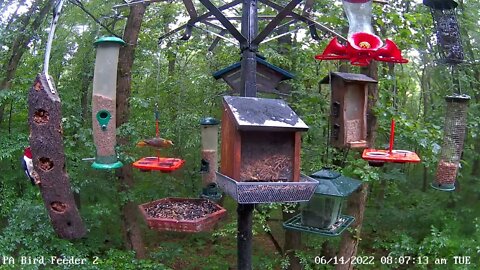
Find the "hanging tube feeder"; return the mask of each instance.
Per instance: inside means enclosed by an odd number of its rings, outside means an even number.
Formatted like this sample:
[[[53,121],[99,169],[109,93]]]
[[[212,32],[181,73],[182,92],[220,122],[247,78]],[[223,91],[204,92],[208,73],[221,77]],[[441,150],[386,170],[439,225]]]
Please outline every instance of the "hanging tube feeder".
[[[455,188],[455,184],[462,153],[466,127],[467,113],[468,104],[470,97],[466,95],[455,95],[445,97],[447,105],[444,127],[444,135],[440,159],[437,168],[436,178],[432,184],[432,187],[438,190],[447,191],[453,191]]]
[[[455,10],[458,5],[454,0],[424,0],[423,4],[429,7],[431,12],[436,33],[437,43],[442,61],[449,64],[457,64],[462,63],[464,59],[464,55],[460,32]]]
[[[120,46],[126,45],[122,39],[114,37],[102,37],[94,43],[97,48],[93,81],[92,112],[93,137],[96,148],[96,157],[92,167],[96,169],[115,169],[124,166],[117,158],[115,149],[116,143],[116,91],[117,69],[118,59]]]
[[[389,146],[389,150],[365,149],[362,155],[362,159],[369,161],[370,166],[383,166],[384,162],[397,163],[417,163],[421,161],[421,160],[416,153],[411,151],[405,150],[393,150],[394,144],[395,125],[395,121],[396,120],[392,119],[391,124],[391,129]]]
[[[209,199],[216,201],[220,200],[222,195],[216,183],[216,172],[218,168],[218,163],[217,159],[218,155],[218,132],[220,121],[212,117],[207,117],[200,120],[201,129],[202,153],[201,167],[202,183],[203,187],[201,197]]]

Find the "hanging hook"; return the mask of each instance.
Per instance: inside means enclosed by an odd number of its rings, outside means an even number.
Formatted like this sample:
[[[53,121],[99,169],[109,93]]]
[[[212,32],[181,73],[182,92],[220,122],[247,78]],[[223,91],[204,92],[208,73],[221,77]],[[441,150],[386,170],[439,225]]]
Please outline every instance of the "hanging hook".
[[[317,40],[317,41],[321,40],[320,36],[318,34],[316,27],[313,25],[311,24],[307,27],[309,27],[309,31],[312,39]]]
[[[44,68],[43,72],[46,78],[48,86],[49,87],[52,94],[56,93],[55,89],[54,89],[52,80],[48,72],[49,72],[49,63],[52,45],[56,26],[60,15],[64,0],[58,0],[55,5],[53,11],[53,17],[51,22],[49,35],[48,38],[46,47],[44,64]]]

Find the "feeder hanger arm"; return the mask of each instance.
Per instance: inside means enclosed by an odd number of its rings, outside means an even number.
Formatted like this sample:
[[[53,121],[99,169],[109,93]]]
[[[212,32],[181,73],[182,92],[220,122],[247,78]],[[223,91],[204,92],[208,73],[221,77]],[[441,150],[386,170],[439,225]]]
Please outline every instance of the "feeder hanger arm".
[[[43,72],[46,78],[49,87],[51,92],[55,95],[55,90],[53,86],[52,80],[49,74],[49,63],[52,45],[55,32],[55,30],[62,8],[64,0],[58,0],[55,5],[53,11],[53,17],[51,22],[49,34],[46,46],[45,56],[44,63]]]

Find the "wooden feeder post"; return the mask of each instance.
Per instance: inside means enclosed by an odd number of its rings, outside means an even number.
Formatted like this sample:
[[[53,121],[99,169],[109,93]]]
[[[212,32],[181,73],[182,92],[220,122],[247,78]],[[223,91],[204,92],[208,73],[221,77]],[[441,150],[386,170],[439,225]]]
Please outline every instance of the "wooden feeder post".
[[[32,175],[35,179],[40,182],[39,186],[45,206],[48,211],[54,230],[61,238],[72,239],[77,239],[83,237],[86,233],[86,229],[83,223],[75,202],[71,189],[68,175],[66,171],[63,141],[63,134],[60,97],[53,84],[50,85],[47,81],[47,77],[43,74],[39,74],[29,92],[28,100],[29,108],[30,144],[34,169]]]
[[[126,43],[119,38],[113,37],[103,37],[95,42],[97,49],[93,82],[92,105],[92,115],[93,137],[96,148],[96,157],[92,167],[96,169],[114,169],[122,167],[124,165],[117,159],[117,155],[115,150],[116,142],[116,89],[117,69],[119,48]]]
[[[332,72],[330,75],[322,79],[320,83],[325,84],[331,83],[331,109],[330,118],[331,128],[330,141],[332,146],[340,148],[367,148],[367,116],[368,94],[368,83],[378,83],[374,79],[362,74],[357,74],[337,72]]]

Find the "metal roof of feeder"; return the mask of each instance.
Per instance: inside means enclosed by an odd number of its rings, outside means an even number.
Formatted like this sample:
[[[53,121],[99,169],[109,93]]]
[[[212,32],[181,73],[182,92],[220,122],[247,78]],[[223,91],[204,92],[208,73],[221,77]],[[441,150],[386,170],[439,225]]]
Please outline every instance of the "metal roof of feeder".
[[[344,176],[337,172],[336,171],[324,169],[314,173],[310,176],[320,182],[315,191],[315,195],[316,194],[339,197],[347,197],[361,186],[362,182],[361,181]]]
[[[330,77],[339,77],[344,80],[347,81],[363,82],[368,83],[378,83],[377,80],[363,74],[346,73],[340,72],[331,72],[329,76],[324,77],[320,82],[322,84],[326,84],[330,83]]]
[[[285,70],[282,69],[272,64],[271,64],[264,60],[264,58],[257,56],[256,58],[257,64],[259,64],[263,65],[272,70],[273,70],[282,75],[282,80],[285,80],[294,78],[294,75]],[[214,73],[213,76],[215,79],[219,79],[223,77],[222,76],[231,71],[236,70],[241,68],[241,62],[237,62],[229,66]]]
[[[248,97],[224,96],[224,101],[234,118],[237,126],[239,130],[258,130],[265,131],[269,130],[280,131],[307,131],[309,127],[301,120],[298,116],[288,105],[285,101],[277,99],[272,99]]]

